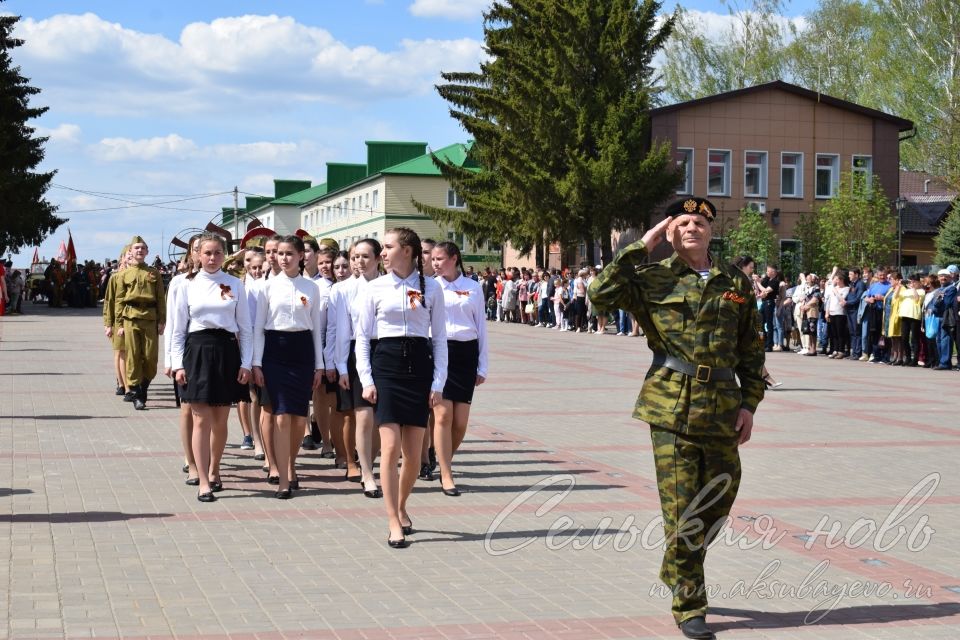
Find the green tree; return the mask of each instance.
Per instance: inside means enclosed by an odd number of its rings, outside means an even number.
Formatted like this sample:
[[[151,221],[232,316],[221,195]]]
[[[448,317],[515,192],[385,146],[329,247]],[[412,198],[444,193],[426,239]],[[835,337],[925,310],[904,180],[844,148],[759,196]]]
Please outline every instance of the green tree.
[[[739,214],[737,227],[727,233],[725,238],[729,245],[732,256],[749,255],[753,257],[759,265],[773,264],[778,260],[777,241],[777,235],[764,217],[758,210],[751,208],[743,208]]]
[[[810,213],[801,213],[795,225],[793,235],[799,242],[800,246],[799,255],[792,256],[792,261],[796,268],[794,275],[801,273],[824,273],[825,261],[822,254],[822,247],[820,239],[820,230],[816,216]]]
[[[35,130],[26,123],[47,111],[47,107],[33,108],[29,106],[30,96],[38,94],[40,90],[29,85],[28,80],[20,74],[20,68],[12,63],[11,51],[24,42],[11,36],[13,29],[19,20],[18,16],[0,15],[0,217],[0,253],[17,252],[23,245],[38,244],[66,221],[54,215],[56,208],[44,198],[55,172],[39,173],[32,171],[44,158],[43,145],[48,138],[32,136]]]
[[[935,245],[937,249],[936,260],[937,264],[943,266],[953,264],[960,264],[960,203],[956,203],[948,215],[941,226],[938,236],[935,239]]]
[[[846,267],[865,264],[883,264],[889,262],[897,247],[897,224],[895,216],[891,213],[890,204],[875,176],[869,184],[862,180],[854,180],[849,173],[843,172],[835,196],[821,205],[817,212],[818,239],[824,268],[835,266]]]
[[[447,72],[441,75],[446,83],[436,89],[452,105],[451,113],[474,139],[470,163],[462,168],[434,157],[438,167],[467,205],[464,211],[415,204],[419,210],[478,240],[510,241],[523,252],[550,240],[569,246],[584,240],[592,255],[594,238],[600,238],[604,260],[611,260],[610,231],[646,226],[653,209],[673,192],[680,179],[667,143],[650,144],[650,106],[655,94],[652,61],[671,31],[673,19],[658,20],[659,3],[652,0],[506,0],[495,2],[484,16],[485,47],[490,56],[478,73]]]
[[[664,90],[676,101],[684,101],[718,93],[730,91],[785,78],[788,61],[786,42],[797,33],[794,25],[780,17],[786,3],[781,0],[752,0],[749,7],[745,9],[735,2],[724,1],[731,19],[730,25],[720,34],[707,33],[703,25],[689,12],[679,9],[672,38],[667,43],[662,70]]]

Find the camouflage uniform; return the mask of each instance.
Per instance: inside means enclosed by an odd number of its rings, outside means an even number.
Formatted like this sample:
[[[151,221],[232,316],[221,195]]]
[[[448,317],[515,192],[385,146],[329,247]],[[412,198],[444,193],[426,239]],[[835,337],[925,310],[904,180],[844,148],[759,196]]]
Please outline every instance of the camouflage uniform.
[[[163,282],[159,271],[144,264],[131,265],[112,276],[111,281],[116,280],[116,312],[122,322],[126,355],[126,365],[127,383],[142,402],[146,402],[149,384],[156,375],[158,359],[158,325],[165,324],[165,298]],[[108,306],[104,304],[105,326],[110,319],[106,316]]]
[[[726,518],[736,496],[740,478],[737,432],[734,427],[741,407],[754,413],[765,392],[761,373],[765,355],[757,333],[759,317],[751,283],[739,269],[713,261],[706,281],[676,254],[664,261],[648,264],[646,247],[642,241],[627,246],[590,286],[589,297],[599,309],[622,309],[632,312],[645,333],[651,350],[697,365],[732,369],[738,379],[698,381],[696,377],[662,366],[652,366],[647,373],[633,416],[650,424],[667,545],[659,578],[674,591],[672,610],[677,623],[706,614],[703,565],[706,547],[712,538],[711,529]],[[708,484],[727,478],[700,496],[693,508],[690,503]],[[709,377],[705,367],[700,377]]]

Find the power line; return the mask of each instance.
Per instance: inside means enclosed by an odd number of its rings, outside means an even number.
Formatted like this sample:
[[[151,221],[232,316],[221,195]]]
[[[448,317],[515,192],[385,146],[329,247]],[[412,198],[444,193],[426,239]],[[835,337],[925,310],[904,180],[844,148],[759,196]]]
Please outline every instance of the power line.
[[[101,195],[120,196],[133,197],[182,198],[205,197],[217,195],[221,195],[221,193],[197,194],[140,194],[124,193],[100,191],[88,190],[52,183],[53,187],[94,195]]]
[[[110,211],[146,207],[177,211],[209,213],[212,210],[177,207],[167,207],[162,205],[171,204],[231,194],[232,191],[186,196],[166,201],[145,203],[111,196],[103,195],[104,192],[99,192],[70,187],[64,185],[54,184],[55,187],[104,199],[126,203],[126,206],[95,208],[76,210],[59,211],[58,213],[70,214],[75,213]]]

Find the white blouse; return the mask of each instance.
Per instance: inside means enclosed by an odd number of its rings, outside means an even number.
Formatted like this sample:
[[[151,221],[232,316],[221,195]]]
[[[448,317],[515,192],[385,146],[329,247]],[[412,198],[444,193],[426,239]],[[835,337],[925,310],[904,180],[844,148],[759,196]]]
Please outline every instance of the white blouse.
[[[183,283],[179,286],[173,308],[174,326],[171,357],[173,370],[182,369],[184,352],[187,334],[207,329],[221,329],[237,335],[239,340],[241,367],[250,370],[252,354],[252,327],[242,281],[219,270],[212,274],[200,270],[192,280],[184,278]]]
[[[167,323],[165,327],[164,342],[164,369],[172,368],[172,360],[171,356],[172,352],[173,336],[175,328],[174,303],[180,286],[185,282],[186,274],[180,273],[172,278],[168,286],[166,296],[166,315]]]
[[[256,318],[254,324],[253,357],[252,366],[262,366],[264,343],[264,334],[265,330],[284,331],[311,331],[314,344],[316,369],[323,369],[323,327],[325,322],[326,304],[326,297],[321,295],[319,288],[315,282],[301,275],[291,278],[282,272],[275,275],[258,287],[256,306]]]
[[[364,276],[347,280],[341,289],[336,312],[336,340],[334,357],[335,367],[340,375],[347,374],[348,370],[347,364],[350,351],[350,342],[356,338],[359,319],[359,309],[357,304],[370,282]],[[377,337],[376,328],[372,334],[367,336],[369,340]]]
[[[355,302],[358,315],[355,352],[359,377],[362,385],[366,387],[374,385],[370,357],[370,338],[411,337],[432,338],[434,367],[432,391],[442,392],[447,376],[446,314],[441,288],[433,278],[425,278],[425,295],[420,291],[419,274],[414,270],[407,278],[402,279],[392,272],[369,282]]]
[[[477,374],[485,378],[487,374],[488,357],[485,307],[481,285],[462,274],[452,282],[438,276],[435,280],[441,285],[445,307],[447,340],[466,341],[477,340],[479,344],[479,360]]]

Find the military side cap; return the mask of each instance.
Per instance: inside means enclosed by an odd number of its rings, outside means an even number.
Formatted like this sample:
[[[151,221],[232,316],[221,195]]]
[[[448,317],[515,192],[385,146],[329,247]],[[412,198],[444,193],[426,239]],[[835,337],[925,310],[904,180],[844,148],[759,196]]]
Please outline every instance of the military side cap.
[[[332,249],[335,251],[339,251],[339,245],[335,240],[331,238],[326,237],[318,240],[318,244]]]
[[[138,235],[134,235],[129,244],[131,246],[138,243],[146,244],[145,240],[140,236]]]
[[[713,222],[716,212],[716,208],[710,201],[704,198],[696,197],[692,197],[674,201],[665,209],[665,217],[676,217],[681,215],[694,214],[702,215],[709,221]]]

